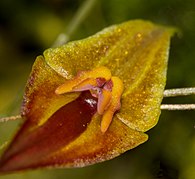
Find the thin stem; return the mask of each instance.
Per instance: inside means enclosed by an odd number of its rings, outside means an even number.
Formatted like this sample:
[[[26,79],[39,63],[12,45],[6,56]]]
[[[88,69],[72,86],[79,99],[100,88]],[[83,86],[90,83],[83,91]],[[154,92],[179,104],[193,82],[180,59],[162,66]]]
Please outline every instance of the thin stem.
[[[164,91],[164,97],[172,97],[183,96],[195,94],[195,87],[190,87],[192,88],[184,88],[172,89],[168,89]],[[195,104],[162,104],[160,108],[162,109],[160,110],[195,110]],[[17,116],[13,116],[0,118],[0,122],[4,122],[16,120],[21,118],[21,115],[15,115]]]
[[[78,10],[72,19],[67,27],[66,32],[64,33],[59,34],[59,35],[53,45],[53,47],[55,47],[65,44],[68,40],[69,42],[69,40],[71,36],[76,30],[79,26],[86,18],[90,12],[93,8],[97,0],[86,0],[79,8]]]
[[[189,88],[185,88],[171,89],[164,90],[164,97],[171,97],[182,96],[191,95],[195,94],[195,87],[191,87]]]
[[[15,121],[13,120],[21,119],[21,115],[15,115],[17,116],[12,116],[0,118],[0,122]]]
[[[189,87],[191,88],[186,88],[170,89],[164,90],[164,97],[174,97],[181,96],[194,95],[195,93],[195,87]],[[195,110],[195,104],[162,104],[161,107],[162,110]]]
[[[162,104],[161,107],[162,110],[195,110],[195,104]]]

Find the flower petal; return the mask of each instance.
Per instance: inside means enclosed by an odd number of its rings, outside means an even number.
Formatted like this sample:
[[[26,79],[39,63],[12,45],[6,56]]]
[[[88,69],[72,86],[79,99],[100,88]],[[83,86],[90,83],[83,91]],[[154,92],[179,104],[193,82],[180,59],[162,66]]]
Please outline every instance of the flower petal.
[[[126,83],[125,88],[126,86],[125,94],[124,92],[122,102],[123,106],[119,114],[118,113],[118,118],[122,121],[127,125],[133,129],[144,132],[155,126],[158,121],[160,114],[160,105],[163,98],[163,92],[165,87],[166,81],[167,62],[168,62],[169,47],[171,32],[164,30],[156,30],[154,37],[152,34],[147,40],[147,46],[143,45],[143,47],[140,46],[139,50],[134,54],[134,58],[136,58],[136,63],[135,61],[134,67],[130,68],[128,72],[126,68],[127,64],[122,65],[118,68],[124,69],[116,73],[120,73],[121,77]]]

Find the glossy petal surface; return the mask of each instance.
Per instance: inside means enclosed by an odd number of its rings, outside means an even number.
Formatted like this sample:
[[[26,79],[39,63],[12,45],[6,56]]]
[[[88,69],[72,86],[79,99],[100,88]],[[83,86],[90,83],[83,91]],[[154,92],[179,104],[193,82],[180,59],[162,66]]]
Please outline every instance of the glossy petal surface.
[[[22,114],[25,119],[25,122],[0,160],[0,172],[10,172],[24,169],[44,167],[80,167],[114,158],[122,153],[139,145],[147,140],[147,135],[143,133],[151,128],[157,123],[160,112],[160,106],[162,99],[165,85],[169,43],[173,30],[168,28],[158,26],[146,21],[136,20],[113,26],[106,29],[95,35],[83,40],[72,42],[58,48],[46,50],[43,57],[39,56],[35,62],[26,87],[22,109]],[[114,115],[111,125],[105,133],[100,131],[101,116],[96,114],[97,108],[97,100],[88,92],[77,92],[60,95],[55,94],[55,90],[67,80],[75,76],[78,71],[91,69],[99,66],[105,66],[110,69],[113,75],[118,77],[124,82],[124,92],[122,98],[120,111]]]

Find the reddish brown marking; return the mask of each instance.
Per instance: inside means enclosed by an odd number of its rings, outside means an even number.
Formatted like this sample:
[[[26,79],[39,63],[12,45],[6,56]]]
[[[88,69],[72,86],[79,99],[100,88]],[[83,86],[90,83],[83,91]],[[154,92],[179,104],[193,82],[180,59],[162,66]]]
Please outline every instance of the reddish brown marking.
[[[106,82],[103,88],[104,89],[110,91],[112,91],[113,83],[111,79],[110,80]]]
[[[99,88],[104,87],[102,86],[106,83],[106,79],[104,78],[98,77],[100,78],[96,78],[97,86],[97,87],[101,87]]]
[[[23,132],[31,121],[29,120],[26,121],[14,139],[12,143],[4,154],[0,161],[0,172],[6,172],[20,170],[26,168],[30,168],[35,165],[38,167],[41,160],[42,160],[50,154],[63,147],[75,139],[85,131],[87,127],[88,123],[90,123],[92,116],[96,113],[97,105],[97,99],[91,96],[90,92],[87,91],[82,93],[79,98],[61,108],[52,115],[44,125],[31,132],[27,133]],[[20,136],[20,133],[25,134],[25,136]]]

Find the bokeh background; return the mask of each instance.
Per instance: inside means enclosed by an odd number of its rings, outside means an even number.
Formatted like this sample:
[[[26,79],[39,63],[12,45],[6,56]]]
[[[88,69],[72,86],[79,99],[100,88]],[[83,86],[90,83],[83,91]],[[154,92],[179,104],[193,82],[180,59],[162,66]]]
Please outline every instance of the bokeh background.
[[[71,28],[70,25],[78,11],[83,5],[83,3],[88,3],[88,11],[75,29],[70,34],[70,40],[80,39],[93,34],[107,26],[132,19],[146,19],[161,24],[175,26],[179,28],[182,33],[172,39],[167,82],[166,88],[187,87],[195,86],[195,0],[89,0],[85,1],[79,0],[36,0],[32,1],[26,0],[1,0],[0,3],[0,117],[18,114],[26,81],[36,56],[42,54],[43,51],[51,46],[59,34],[63,32],[69,32]],[[148,179],[159,178],[174,179],[178,178],[183,179],[195,179],[195,111],[162,111],[158,125],[147,132],[150,138],[147,142],[132,150],[110,161],[79,169],[68,169],[38,170],[25,172],[3,176],[0,176],[0,179],[35,179],[83,179],[81,178],[90,179]],[[22,121],[12,121],[14,122],[0,123],[0,145],[11,138],[15,134]],[[181,97],[164,99],[162,103],[191,103],[195,102],[195,96]]]

